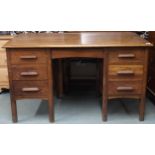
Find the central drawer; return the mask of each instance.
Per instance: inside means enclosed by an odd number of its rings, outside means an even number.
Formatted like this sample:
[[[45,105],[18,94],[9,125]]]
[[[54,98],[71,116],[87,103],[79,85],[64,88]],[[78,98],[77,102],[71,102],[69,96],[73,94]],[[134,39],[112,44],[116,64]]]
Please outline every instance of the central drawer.
[[[108,80],[142,80],[143,76],[143,69],[144,71],[143,65],[109,65],[108,68]]]
[[[93,49],[95,48],[91,49],[93,48],[87,48],[81,49],[83,48],[75,49],[77,48],[73,49],[69,49],[65,48],[67,49],[53,49],[52,52],[52,59],[65,58],[102,58],[104,57],[104,53],[103,49],[97,48]]]
[[[30,81],[13,81],[13,86],[14,92],[13,92],[16,97],[20,97],[24,98],[22,97],[31,98],[44,98],[48,97],[48,81],[32,81],[34,82]]]
[[[113,81],[112,83],[112,81],[108,83],[108,95],[128,95],[141,94],[142,92],[142,81],[131,81],[125,82],[127,81],[121,81],[117,82]]]
[[[30,65],[21,65],[23,66],[15,65],[13,66],[12,69],[14,72],[13,71],[12,75],[13,80],[46,80],[48,79],[47,66],[45,65],[34,65],[28,64]]]

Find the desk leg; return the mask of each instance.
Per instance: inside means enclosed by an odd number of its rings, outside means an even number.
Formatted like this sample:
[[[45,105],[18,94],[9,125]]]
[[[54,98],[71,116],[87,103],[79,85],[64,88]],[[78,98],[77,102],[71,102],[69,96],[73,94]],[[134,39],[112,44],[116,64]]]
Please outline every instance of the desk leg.
[[[145,57],[144,68],[144,75],[143,88],[143,92],[140,100],[139,107],[139,119],[140,121],[144,121],[145,107],[146,98],[146,94],[147,80],[148,65],[148,54],[149,52],[147,48],[145,52],[145,56],[144,59]]]
[[[108,91],[107,88],[108,90],[107,83],[107,67],[108,67],[107,63],[108,59],[107,61],[107,55],[106,57],[107,53],[105,51],[105,59],[103,59],[102,67],[103,65],[102,70],[102,119],[103,121],[107,121],[107,106],[108,100],[107,91]]]
[[[54,116],[54,110],[53,97],[49,98],[48,100],[49,104],[48,102],[49,114],[49,120],[50,122],[54,122],[55,121]]]
[[[11,99],[11,105],[12,115],[12,119],[15,124],[18,120],[17,111],[17,107],[16,100],[15,99]]]
[[[144,117],[145,105],[145,98],[143,96],[140,100],[139,107],[139,119],[140,121],[144,121]]]
[[[103,101],[102,106],[102,117],[103,121],[107,121],[107,97],[103,94],[102,93],[103,98],[102,96],[102,103]]]
[[[11,58],[9,57],[11,57],[10,50],[9,49],[5,50],[8,52],[6,52],[7,58],[8,72],[9,78],[10,92],[11,107],[12,116],[12,120],[14,123],[18,122],[17,107],[16,98],[13,93],[14,92],[13,87],[12,81],[13,77],[12,79],[11,67],[11,63],[9,62],[11,62]]]

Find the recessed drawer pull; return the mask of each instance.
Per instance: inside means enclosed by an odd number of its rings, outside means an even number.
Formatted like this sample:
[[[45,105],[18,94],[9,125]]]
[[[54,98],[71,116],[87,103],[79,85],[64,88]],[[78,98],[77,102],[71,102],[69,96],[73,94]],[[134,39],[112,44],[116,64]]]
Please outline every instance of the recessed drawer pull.
[[[134,75],[135,74],[134,71],[129,70],[126,70],[122,71],[118,71],[117,74],[120,75]]]
[[[135,54],[120,54],[119,53],[118,58],[135,58]]]
[[[35,76],[39,74],[36,72],[21,72],[20,75],[23,76]]]
[[[22,88],[22,91],[25,92],[38,92],[39,90],[40,89],[36,87],[33,87],[29,88]]]
[[[117,91],[133,91],[134,89],[135,88],[131,87],[119,86],[121,87],[117,87]]]
[[[37,56],[29,55],[31,56],[20,56],[20,59],[37,59]]]

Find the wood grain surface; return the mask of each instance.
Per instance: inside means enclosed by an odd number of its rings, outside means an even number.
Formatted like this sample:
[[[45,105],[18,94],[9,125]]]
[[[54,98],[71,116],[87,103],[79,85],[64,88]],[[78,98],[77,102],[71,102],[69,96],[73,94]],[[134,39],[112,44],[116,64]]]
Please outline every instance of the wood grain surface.
[[[7,43],[6,43],[4,47],[7,48],[56,48],[63,48],[67,47],[67,48],[71,47],[75,48],[80,47],[128,47],[152,46],[152,44],[142,38],[141,38],[136,34],[132,32],[82,32],[80,33],[71,33],[43,34],[22,34],[17,36]]]

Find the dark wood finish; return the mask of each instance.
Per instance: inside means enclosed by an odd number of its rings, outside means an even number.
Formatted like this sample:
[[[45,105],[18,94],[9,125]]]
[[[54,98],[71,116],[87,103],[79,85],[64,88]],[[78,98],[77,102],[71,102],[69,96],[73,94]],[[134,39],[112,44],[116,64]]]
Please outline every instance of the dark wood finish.
[[[53,56],[52,58],[54,59],[65,58],[81,58],[79,57],[84,58],[100,58],[104,57],[104,53],[103,53],[102,49],[93,49],[89,48],[91,49],[56,49],[52,50]]]
[[[14,93],[15,97],[19,99],[20,98],[42,98],[47,99],[48,91],[48,82],[46,81],[32,81],[34,82],[30,81],[13,81],[13,85]]]
[[[106,121],[107,117],[108,99],[117,98],[135,98],[140,100],[139,107],[139,119],[144,121],[145,99],[146,78],[147,72],[147,65],[148,47],[153,46],[149,42],[141,38],[137,35],[133,33],[127,32],[93,32],[91,33],[80,33],[58,34],[27,34],[21,35],[17,37],[5,45],[5,48],[7,48],[8,66],[9,70],[9,76],[11,92],[12,117],[14,122],[17,122],[17,113],[16,100],[18,99],[39,98],[48,100],[49,110],[49,119],[52,123],[54,121],[53,82],[53,64],[51,60],[61,58],[97,58],[104,63],[99,67],[103,70],[100,73],[102,80],[102,112],[103,120]],[[59,62],[59,70],[60,72],[58,78],[60,80],[59,87],[60,94],[62,94],[63,86],[63,74],[62,59]],[[42,65],[46,66],[45,72],[41,71],[44,69],[43,68],[37,69],[36,65],[37,66],[42,66]],[[40,73],[40,78],[37,79],[38,76],[32,77],[37,72],[38,74],[40,70]],[[28,65],[32,65],[33,70],[26,69]],[[17,76],[13,77],[13,75],[15,68],[13,67],[17,67],[17,71],[15,72]],[[45,79],[41,77],[41,73],[45,73]],[[46,69],[47,71],[47,77],[46,74]]]
[[[48,78],[48,76],[47,65],[40,65],[26,64],[28,65],[23,64],[25,65],[14,65],[12,66],[12,70],[14,70],[12,77],[13,77],[13,80],[47,80]]]
[[[132,81],[133,82],[127,81],[129,82],[120,81],[114,82],[116,81],[111,81],[113,82],[109,82],[108,87],[108,95],[112,96],[116,96],[116,99],[118,94],[120,96],[121,95],[123,96],[127,94],[128,95],[137,94],[141,94],[142,92],[142,82]],[[131,97],[132,99],[132,96]]]
[[[141,47],[152,46],[151,43],[150,43],[142,38],[140,38],[137,34],[130,32],[83,32],[79,33],[62,33],[46,34],[40,33],[42,34],[36,34],[32,33],[28,34],[22,34],[16,37],[6,44],[4,47],[9,48],[59,48],[93,48],[112,47]]]
[[[13,72],[11,68],[12,66],[11,67],[11,62],[10,55],[11,57],[10,53],[10,49],[6,49],[7,59],[8,70],[9,78],[10,91],[11,105],[12,116],[12,120],[15,124],[18,120],[17,110],[16,99],[14,95],[13,82],[12,78],[13,80],[12,76],[12,72]]]
[[[14,52],[10,52],[11,58],[11,64],[16,64],[14,65],[21,64],[31,64],[29,63],[33,64],[32,63],[39,65],[37,64],[47,64],[48,57],[47,52],[44,52],[47,50],[43,49],[14,49],[16,50],[12,49],[13,51]]]
[[[140,121],[144,121],[145,106],[146,94],[147,80],[147,76],[148,72],[147,67],[148,69],[148,54],[149,50],[146,48],[145,47],[145,51],[144,58],[145,58],[144,62],[143,66],[144,64],[144,72],[143,77],[142,90],[139,106],[139,119]]]
[[[113,48],[112,47],[111,52],[109,55],[109,63],[112,64],[136,64],[143,63],[145,58],[143,57],[144,55],[145,49],[143,48],[120,48],[122,49],[118,48]]]
[[[17,112],[16,100],[19,99],[26,99],[28,98],[33,99],[37,98],[41,99],[45,99],[49,101],[48,103],[49,107],[49,119],[52,123],[54,120],[54,110],[53,93],[52,89],[53,85],[53,79],[51,67],[52,66],[51,59],[51,55],[50,50],[44,49],[7,49],[8,67],[9,71],[9,75],[11,98],[12,116],[13,122],[17,122],[18,121]]]
[[[122,65],[118,64],[120,65],[109,65],[108,69],[109,69],[108,75],[109,81],[114,80],[118,81],[121,80],[135,81],[136,80],[142,80],[143,74],[144,74],[143,69],[144,71],[144,66],[142,65]]]
[[[107,94],[106,95],[108,99],[121,98],[134,98],[139,99],[139,120],[144,120],[145,102],[146,84],[148,56],[148,49],[146,48],[122,48],[122,50],[118,48],[114,49],[110,48],[106,48],[107,57],[106,64],[104,64],[108,67],[106,67],[107,71],[105,73],[105,83],[107,90]],[[107,120],[107,100],[103,102],[103,120]]]
[[[48,54],[47,53],[48,57],[47,65],[48,75],[48,104],[49,118],[50,122],[54,122],[55,121],[54,110],[54,99],[53,84],[54,79],[53,72],[53,64],[51,60],[52,54],[50,50],[51,49],[47,49],[47,51],[46,51]]]

